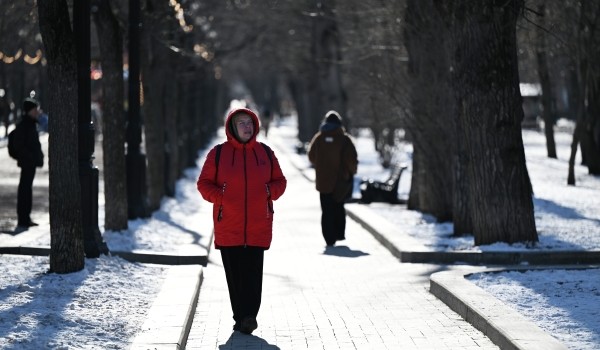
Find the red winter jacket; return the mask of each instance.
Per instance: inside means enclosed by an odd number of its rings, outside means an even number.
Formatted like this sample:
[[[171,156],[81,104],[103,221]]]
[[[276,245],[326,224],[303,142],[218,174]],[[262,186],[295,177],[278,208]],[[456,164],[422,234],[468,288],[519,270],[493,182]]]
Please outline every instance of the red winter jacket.
[[[218,170],[216,166],[216,147],[212,149],[208,153],[197,182],[197,187],[203,198],[213,204],[213,214],[215,247],[250,246],[268,249],[272,241],[273,201],[277,199],[284,193],[287,183],[277,159],[271,150],[272,165],[266,150],[256,139],[259,130],[259,121],[257,115],[249,109],[236,109],[229,113],[225,122],[227,141],[222,144],[220,153]],[[231,119],[233,115],[241,111],[250,115],[254,123],[254,133],[251,139],[245,144],[240,143],[234,136]]]

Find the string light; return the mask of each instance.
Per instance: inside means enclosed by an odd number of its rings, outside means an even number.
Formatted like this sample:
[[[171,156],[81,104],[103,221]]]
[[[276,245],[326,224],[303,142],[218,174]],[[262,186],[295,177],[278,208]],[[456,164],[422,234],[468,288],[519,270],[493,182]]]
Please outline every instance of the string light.
[[[169,5],[173,8],[175,13],[175,17],[178,21],[180,26],[184,32],[188,33],[192,31],[193,30],[193,26],[192,25],[188,25],[185,20],[183,7],[182,7],[180,3],[177,2],[177,0],[170,0]]]
[[[0,50],[0,59],[3,63],[7,64],[11,64],[16,62],[23,57],[23,61],[31,65],[35,65],[41,61],[44,63],[44,59],[42,51],[39,49],[36,51],[35,56],[31,56],[28,54],[23,54],[23,49],[19,49],[14,56],[10,56]]]

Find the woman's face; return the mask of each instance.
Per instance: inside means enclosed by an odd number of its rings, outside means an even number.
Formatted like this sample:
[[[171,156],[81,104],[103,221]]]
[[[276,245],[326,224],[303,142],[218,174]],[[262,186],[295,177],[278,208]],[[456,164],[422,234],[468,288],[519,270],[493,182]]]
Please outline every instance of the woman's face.
[[[234,127],[236,128],[236,132],[240,142],[245,143],[253,136],[254,132],[254,124],[252,119],[249,115],[245,114],[239,114],[234,117],[233,123],[234,121]]]

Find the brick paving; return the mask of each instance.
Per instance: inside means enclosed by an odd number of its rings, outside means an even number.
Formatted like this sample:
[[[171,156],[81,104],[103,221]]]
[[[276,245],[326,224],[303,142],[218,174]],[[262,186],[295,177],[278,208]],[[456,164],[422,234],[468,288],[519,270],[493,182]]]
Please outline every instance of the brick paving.
[[[339,243],[337,247],[326,250],[320,230],[320,211],[318,194],[311,183],[278,151],[279,159],[288,180],[288,190],[275,205],[276,215],[272,248],[266,252],[262,304],[257,320],[260,327],[250,336],[231,331],[233,324],[224,274],[219,253],[213,249],[208,265],[204,270],[204,278],[194,319],[187,342],[186,349],[443,349],[499,349],[488,338],[465,321],[429,292],[429,277],[432,273],[453,268],[439,265],[401,263],[369,233],[354,221],[348,219],[346,240]]]

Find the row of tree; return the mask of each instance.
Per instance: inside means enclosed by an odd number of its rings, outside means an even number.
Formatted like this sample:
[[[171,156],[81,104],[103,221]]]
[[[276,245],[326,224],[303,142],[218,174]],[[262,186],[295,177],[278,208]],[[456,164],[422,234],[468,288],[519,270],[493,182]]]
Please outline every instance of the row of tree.
[[[595,35],[600,12],[600,5],[582,1],[500,1],[482,2],[474,0],[436,1],[342,1],[324,0],[311,2],[283,1],[270,2],[228,1],[209,9],[214,31],[228,40],[244,38],[250,45],[235,58],[223,58],[228,74],[242,76],[245,81],[260,82],[259,88],[251,87],[255,99],[270,95],[264,93],[266,76],[280,76],[294,100],[299,119],[299,137],[301,142],[309,141],[326,109],[337,109],[348,119],[348,126],[367,126],[371,128],[383,160],[388,160],[386,152],[397,139],[397,129],[405,130],[414,147],[413,170],[409,208],[429,213],[442,221],[453,220],[456,235],[474,233],[476,244],[527,242],[537,241],[530,182],[526,168],[520,127],[524,118],[519,83],[528,82],[541,84],[541,114],[547,139],[549,157],[557,157],[552,132],[558,116],[576,120],[568,181],[574,185],[574,153],[581,147],[583,161],[591,174],[600,175],[600,114],[596,112],[598,67],[594,63],[600,46]]]
[[[128,217],[146,215],[159,206],[162,196],[174,194],[175,181],[185,167],[195,164],[196,152],[220,124],[229,85],[243,80],[257,105],[283,115],[288,107],[281,102],[291,100],[299,119],[299,140],[306,143],[315,132],[325,112],[333,108],[344,115],[348,128],[364,126],[372,129],[377,148],[388,163],[386,153],[397,140],[398,130],[404,130],[414,146],[413,177],[408,207],[454,222],[455,234],[473,233],[476,244],[537,241],[531,191],[520,132],[523,113],[519,81],[540,82],[549,156],[555,156],[552,130],[557,116],[567,116],[577,121],[572,150],[581,145],[584,162],[592,174],[599,174],[598,69],[596,65],[600,44],[595,33],[600,5],[584,1],[534,1],[420,0],[387,1],[201,0],[131,0],[127,2],[91,0],[94,29],[93,47],[103,72],[102,85],[104,174],[106,203],[106,229],[125,230]],[[50,201],[53,236],[71,238],[78,234],[76,204],[57,209],[66,194],[74,194],[77,169],[68,163],[77,155],[76,81],[73,70],[76,60],[68,1],[37,0],[41,36],[27,43],[43,43],[48,75],[51,145]],[[36,19],[33,1],[10,5],[12,12],[29,9],[33,23]],[[123,195],[145,182],[141,198]],[[128,93],[124,92],[123,65],[128,67]],[[132,179],[133,168],[145,167]],[[135,125],[138,112],[144,127]],[[136,112],[137,100],[141,101],[141,110]],[[55,252],[64,254],[70,247]]]

